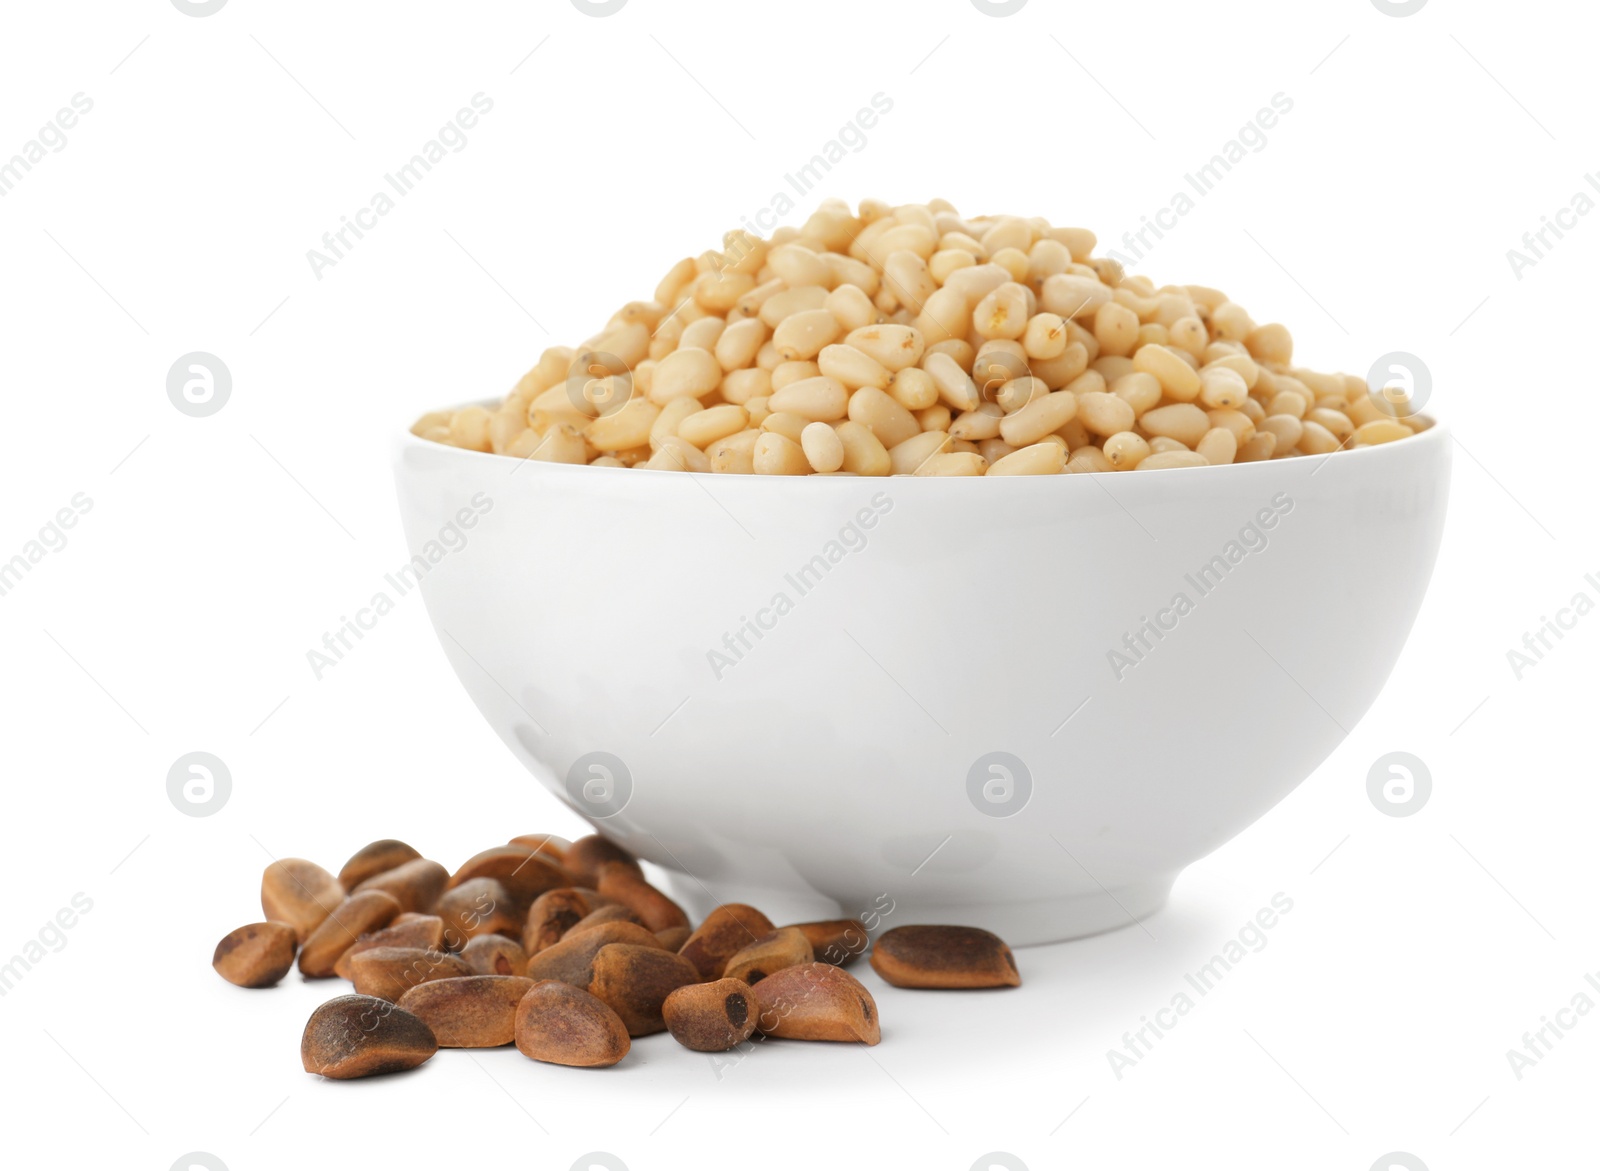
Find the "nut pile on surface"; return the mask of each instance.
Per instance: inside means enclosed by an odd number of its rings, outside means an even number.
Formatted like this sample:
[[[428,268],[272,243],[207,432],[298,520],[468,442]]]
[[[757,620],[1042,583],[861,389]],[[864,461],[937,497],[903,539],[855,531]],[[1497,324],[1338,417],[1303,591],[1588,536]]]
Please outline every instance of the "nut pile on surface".
[[[666,1032],[690,1050],[722,1053],[756,1036],[876,1044],[882,1039],[877,1007],[869,989],[844,969],[868,949],[867,925],[854,918],[778,926],[754,907],[735,903],[717,907],[698,925],[646,879],[635,858],[598,834],[574,842],[538,833],[477,853],[453,873],[398,840],[375,841],[357,852],[336,875],[304,859],[282,859],[265,868],[260,896],[266,921],[240,927],[218,942],[212,965],[226,980],[245,988],[270,987],[296,965],[308,980],[338,976],[351,981],[355,994],[338,996],[315,1009],[303,1033],[301,1055],[306,1071],[342,1080],[412,1069],[443,1048],[485,1048],[512,1044],[537,1061],[580,1067],[613,1066],[628,1055],[633,1038]],[[872,947],[871,967],[894,987],[945,989],[1020,986],[1013,953],[998,937],[975,927],[902,926],[883,933]]]
[[[824,202],[800,228],[781,227],[765,240],[742,230],[726,234],[723,249],[676,262],[647,301],[629,302],[580,347],[551,347],[495,409],[475,406],[426,414],[411,429],[420,437],[458,447],[547,462],[714,473],[962,476],[1151,470],[1324,454],[1403,439],[1430,425],[1393,386],[1374,394],[1359,376],[1318,372],[1294,365],[1290,333],[1281,324],[1260,324],[1219,290],[1196,285],[1162,286],[1094,253],[1094,233],[1015,216],[962,217],[944,200],[900,206],[864,200],[855,211],[838,200]]]

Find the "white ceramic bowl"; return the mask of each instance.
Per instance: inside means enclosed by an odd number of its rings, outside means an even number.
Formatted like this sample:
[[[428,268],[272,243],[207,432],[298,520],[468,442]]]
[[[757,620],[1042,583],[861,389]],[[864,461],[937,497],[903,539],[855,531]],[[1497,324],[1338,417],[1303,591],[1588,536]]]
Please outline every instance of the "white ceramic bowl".
[[[673,871],[673,893],[698,914],[720,901],[752,902],[780,920],[862,914],[885,926],[923,921],[987,926],[1017,945],[1069,938],[1125,925],[1161,906],[1178,872],[1251,824],[1317,768],[1374,700],[1397,658],[1429,583],[1446,511],[1452,440],[1442,424],[1410,440],[1328,456],[1159,472],[989,479],[712,476],[525,462],[403,438],[396,466],[402,516],[429,611],[449,660],[487,721],[534,776],[620,844]]]

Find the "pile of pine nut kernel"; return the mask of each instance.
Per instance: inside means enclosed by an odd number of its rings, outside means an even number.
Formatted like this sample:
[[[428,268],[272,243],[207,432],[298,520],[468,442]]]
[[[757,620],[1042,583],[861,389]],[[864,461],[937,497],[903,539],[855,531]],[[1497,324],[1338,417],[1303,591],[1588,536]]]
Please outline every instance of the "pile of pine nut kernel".
[[[475,406],[426,414],[411,429],[422,438],[471,450],[540,461],[700,473],[963,476],[1155,470],[1325,454],[1407,438],[1431,424],[1390,387],[1375,395],[1358,376],[1317,372],[1292,364],[1292,337],[1282,324],[1260,324],[1219,290],[1196,285],[1160,286],[1094,253],[1094,233],[1015,216],[961,217],[946,200],[895,207],[868,199],[856,209],[830,199],[800,227],[780,227],[766,240],[741,230],[726,234],[723,249],[674,263],[649,300],[628,303],[579,348],[551,347],[495,409]]]

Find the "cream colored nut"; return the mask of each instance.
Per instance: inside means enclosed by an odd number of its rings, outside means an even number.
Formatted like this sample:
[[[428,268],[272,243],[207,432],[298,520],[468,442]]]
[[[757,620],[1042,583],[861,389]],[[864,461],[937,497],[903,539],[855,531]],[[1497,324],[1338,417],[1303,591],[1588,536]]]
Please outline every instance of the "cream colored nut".
[[[612,414],[603,415],[588,424],[584,430],[585,439],[599,451],[612,452],[645,445],[649,442],[651,426],[662,412],[660,407],[643,398],[634,398]]]
[[[1115,470],[1099,448],[1091,445],[1077,449],[1072,452],[1064,470],[1070,474],[1111,472]]]
[[[1016,339],[1022,336],[1027,326],[1028,312],[1028,290],[1017,282],[1007,282],[983,297],[973,309],[973,330],[984,338]]]
[[[985,263],[971,267],[958,269],[950,276],[944,287],[955,290],[965,298],[969,307],[976,306],[984,297],[1011,279],[1010,273],[998,264]]]
[[[867,426],[887,449],[917,434],[921,429],[913,414],[884,391],[865,385],[851,395],[848,406],[848,418]]]
[[[1265,417],[1257,426],[1257,434],[1267,432],[1275,435],[1275,449],[1286,451],[1291,450],[1299,444],[1303,430],[1303,424],[1300,418],[1291,414],[1273,414]]]
[[[1105,391],[1090,391],[1076,396],[1078,401],[1078,416],[1091,433],[1097,436],[1104,437],[1132,430],[1137,416],[1134,407],[1121,396]]]
[[[1066,450],[1060,443],[1040,442],[1019,449],[1004,456],[988,467],[986,475],[1025,475],[1058,474],[1064,471],[1067,458]]]
[[[839,322],[842,328],[849,331],[870,326],[878,320],[878,313],[869,296],[855,284],[840,284],[827,295],[824,306]]]
[[[803,449],[798,443],[774,432],[764,433],[757,441],[753,453],[753,468],[757,475],[807,475],[812,469]]]
[[[929,272],[926,260],[914,252],[903,249],[889,255],[886,259],[882,274],[882,287],[892,293],[900,303],[915,312],[920,311],[924,303],[939,287]]]
[[[1236,371],[1223,367],[1213,367],[1200,372],[1201,386],[1199,396],[1200,403],[1207,408],[1237,408],[1249,398],[1249,390],[1242,377]]]
[[[1304,421],[1316,423],[1326,430],[1342,443],[1351,437],[1355,430],[1354,425],[1348,417],[1338,410],[1318,407],[1308,412]]]
[[[1205,456],[1195,451],[1157,452],[1145,458],[1139,465],[1141,470],[1155,470],[1207,466],[1208,462]]]
[[[948,432],[952,439],[976,442],[999,436],[1003,410],[995,403],[982,403],[975,409],[964,412],[953,421]]]
[[[1292,339],[1287,329],[1280,324],[1273,323],[1259,326],[1251,330],[1243,339],[1250,355],[1258,361],[1276,363],[1287,365],[1292,359]]]
[[[650,428],[649,441],[653,451],[665,437],[676,435],[678,427],[684,419],[705,409],[698,400],[691,398],[675,398],[668,402],[660,411]]]
[[[839,470],[844,462],[844,449],[842,441],[831,425],[824,422],[812,422],[805,427],[801,436],[801,447],[812,470],[816,472],[833,472]]]
[[[917,411],[933,405],[938,401],[939,392],[931,375],[924,369],[917,367],[908,367],[894,374],[889,389],[891,396],[908,410]]]
[[[770,328],[775,329],[784,320],[797,313],[824,309],[829,291],[821,286],[802,286],[775,292],[761,303],[757,316]]]
[[[1361,444],[1372,445],[1390,442],[1411,436],[1413,432],[1406,424],[1397,420],[1385,419],[1377,419],[1363,424],[1354,431],[1354,441]]]
[[[815,377],[820,373],[820,367],[818,363],[811,361],[794,360],[781,362],[770,374],[770,386],[775,390],[802,380]]]
[[[810,285],[831,286],[835,283],[833,274],[828,265],[817,252],[796,244],[787,244],[770,250],[766,257],[766,263],[773,273],[782,279],[790,288]]]
[[[1035,443],[1064,426],[1073,419],[1081,406],[1076,395],[1063,389],[1034,400],[1020,410],[1002,419],[998,429],[1000,438],[1013,447],[1022,448]]]
[[[1297,447],[1300,452],[1314,455],[1327,454],[1338,451],[1341,446],[1341,440],[1315,419],[1308,418],[1302,422],[1302,434]]]
[[[722,330],[713,347],[713,353],[724,372],[732,372],[752,365],[761,346],[767,340],[767,326],[756,317],[748,317],[732,323]]]
[[[735,404],[717,404],[687,417],[678,425],[677,436],[695,447],[704,449],[713,442],[744,430],[748,423],[748,415],[743,407]]]
[[[865,425],[848,420],[833,424],[843,448],[843,461],[839,470],[861,476],[888,476],[891,471],[891,461],[888,451]]]
[[[677,349],[660,360],[655,370],[650,391],[650,401],[662,406],[674,398],[683,397],[699,398],[716,389],[722,379],[723,371],[715,356],[707,350],[692,347]]]
[[[923,367],[931,377],[942,399],[953,409],[962,411],[974,409],[981,401],[977,387],[972,377],[947,354],[937,353],[928,356]]]
[[[742,405],[748,404],[752,399],[770,395],[772,387],[770,372],[756,366],[727,372],[719,386],[719,392],[725,401]]]
[[[920,333],[910,326],[886,324],[870,326],[852,331],[844,338],[845,343],[868,355],[893,373],[916,364],[922,359],[925,343]]]
[[[818,355],[817,364],[820,373],[833,378],[852,391],[863,387],[888,388],[894,376],[882,364],[863,352],[848,344],[832,344],[823,348]]]
[[[651,458],[643,466],[655,470],[694,472],[710,472],[710,463],[704,453],[678,436],[674,435],[662,438]]]
[[[940,288],[927,297],[912,325],[929,345],[954,339],[964,339],[972,328],[973,314],[964,295],[956,289]]]
[[[804,379],[775,390],[769,399],[772,411],[791,413],[812,421],[832,421],[844,418],[847,413],[849,395],[844,386],[834,379],[826,376],[819,376]]]
[[[919,466],[930,457],[942,451],[948,451],[953,441],[945,431],[925,431],[888,450],[893,475],[914,474]]]
[[[918,476],[983,476],[987,470],[987,465],[982,456],[974,452],[962,452],[958,451],[935,454],[918,466],[914,474]]]
[[[1161,383],[1157,381],[1155,375],[1136,370],[1130,374],[1125,374],[1111,384],[1111,392],[1130,406],[1136,415],[1141,415],[1161,402]]]
[[[1175,439],[1191,449],[1212,426],[1206,412],[1191,403],[1176,403],[1155,408],[1144,413],[1139,420],[1140,425],[1150,434]]]
[[[1196,446],[1195,452],[1204,457],[1209,464],[1216,465],[1233,463],[1239,445],[1232,430],[1222,427],[1215,427],[1205,433]]]
[[[1228,408],[1220,408],[1207,411],[1207,418],[1211,427],[1222,427],[1233,433],[1237,442],[1242,443],[1253,437],[1255,433],[1255,425],[1249,417],[1240,411]]]
[[[1049,359],[1059,357],[1067,347],[1070,337],[1065,320],[1057,314],[1046,312],[1036,314],[1030,318],[1022,336],[1022,343],[1028,359]],[[1041,240],[1041,245],[1050,242]]]
[[[759,428],[760,432],[771,432],[783,435],[794,443],[799,443],[804,430],[811,420],[790,412],[774,412],[769,414],[762,420]]]
[[[1129,430],[1107,437],[1103,445],[1103,454],[1112,467],[1119,471],[1135,469],[1151,452],[1150,445],[1139,435]]]
[[[1040,299],[1044,308],[1065,318],[1093,319],[1102,305],[1108,303],[1112,297],[1111,289],[1096,278],[1065,273],[1047,277],[1042,285]]]
[[[1239,446],[1233,462],[1238,463],[1254,462],[1272,458],[1276,450],[1284,450],[1285,454],[1293,454],[1291,449],[1282,448],[1273,432],[1263,431],[1258,433],[1249,440]]]
[[[1201,388],[1200,378],[1196,370],[1174,351],[1163,345],[1148,344],[1140,347],[1133,356],[1135,370],[1155,376],[1165,395],[1181,403],[1191,403],[1198,395]]]
[[[787,317],[774,329],[773,342],[786,360],[810,360],[841,333],[840,323],[826,307],[816,309],[799,311]]]

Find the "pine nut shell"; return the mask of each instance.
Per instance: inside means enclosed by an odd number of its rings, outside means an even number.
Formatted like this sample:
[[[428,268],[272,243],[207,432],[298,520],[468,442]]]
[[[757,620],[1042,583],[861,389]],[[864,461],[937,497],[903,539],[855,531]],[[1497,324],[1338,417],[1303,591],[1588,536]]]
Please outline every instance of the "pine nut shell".
[[[878,1011],[870,992],[850,974],[830,964],[814,962],[783,969],[751,987],[759,1009],[757,1027],[764,1035],[788,1039],[857,1042],[875,1046],[881,1039]]]
[[[722,976],[728,960],[739,951],[774,930],[775,926],[761,911],[744,904],[724,904],[713,909],[682,945],[679,952],[696,967],[702,980],[717,980]]]
[[[422,857],[422,855],[407,843],[394,839],[383,839],[372,842],[358,850],[343,866],[338,876],[340,883],[346,890],[353,891],[367,879]]]
[[[400,903],[384,891],[370,890],[351,895],[311,933],[300,950],[298,964],[302,975],[312,978],[327,978],[335,975],[337,962],[363,935],[385,928],[400,912]]]
[[[535,983],[523,977],[504,975],[473,975],[427,982],[412,988],[401,997],[397,1007],[418,1017],[433,1033],[440,1048],[490,1048],[510,1044],[514,1041],[517,1005]]]
[[[753,986],[768,976],[785,969],[799,965],[811,964],[814,960],[813,950],[804,932],[797,928],[790,927],[775,930],[736,952],[726,963],[723,974]]]
[[[294,966],[296,939],[294,928],[286,923],[268,921],[243,926],[229,933],[218,943],[213,956],[213,968],[225,979],[239,987],[262,988],[276,984]]]
[[[699,974],[692,963],[675,953],[656,946],[612,943],[600,949],[595,956],[588,991],[609,1005],[623,1022],[630,1036],[636,1037],[664,1031],[666,1027],[661,1008],[668,995],[679,988],[699,982]]]
[[[555,980],[586,989],[592,981],[594,958],[603,947],[613,943],[637,944],[665,950],[651,932],[635,924],[623,922],[604,924],[577,934],[570,934],[557,943],[530,957],[524,975],[537,980]]]
[[[522,946],[528,955],[535,955],[557,942],[593,909],[588,898],[576,888],[564,887],[545,892],[538,896],[529,909],[521,935]]]
[[[594,1068],[614,1065],[627,1055],[631,1043],[624,1023],[609,1006],[585,990],[556,980],[538,981],[518,1003],[514,1021],[514,1040],[520,1052],[532,1059],[561,1065]]]
[[[563,867],[569,875],[572,883],[578,886],[593,888],[597,886],[600,867],[608,862],[618,862],[638,869],[638,863],[632,854],[603,836],[597,834],[576,839],[566,852]]]
[[[668,1030],[679,1043],[692,1050],[703,1052],[723,1052],[747,1040],[755,1032],[758,1013],[752,987],[739,980],[719,979],[714,981],[683,986],[668,995],[663,1005],[663,1017]]]
[[[500,934],[483,934],[470,939],[459,955],[475,975],[523,976],[525,972],[527,957],[523,948],[514,940]]]
[[[651,931],[658,931],[671,927],[688,925],[689,921],[685,912],[666,895],[646,881],[637,867],[622,863],[611,862],[601,865],[596,889],[602,895],[623,904],[636,913]]]
[[[272,862],[264,869],[261,890],[261,903],[266,919],[286,923],[295,930],[297,939],[304,941],[343,901],[346,893],[337,878],[318,865],[304,859],[288,858]]]
[[[472,975],[466,963],[452,953],[412,948],[377,947],[366,950],[353,957],[350,965],[351,979],[357,993],[389,1001],[397,1001],[412,987],[435,980]]]
[[[816,960],[846,968],[867,951],[869,941],[868,928],[857,918],[800,923],[792,926],[803,933],[811,945]]]
[[[363,995],[344,995],[318,1006],[307,1022],[301,1042],[302,1065],[308,1073],[342,1080],[402,1071],[418,1066],[437,1052],[437,1041],[428,1026],[415,1016],[383,1000]]]
[[[398,947],[431,950],[441,950],[443,941],[443,921],[436,916],[402,913],[389,926],[362,937],[342,954],[334,966],[335,975],[348,980],[352,978],[350,965],[357,954],[378,947]]]
[[[909,925],[892,929],[878,938],[872,948],[871,967],[890,984],[906,988],[965,989],[1020,986],[1021,980],[1012,951],[998,936],[979,928],[959,926]]]
[[[405,912],[431,914],[449,879],[449,873],[442,865],[429,859],[419,858],[365,880],[356,890],[382,890],[396,898]]]

